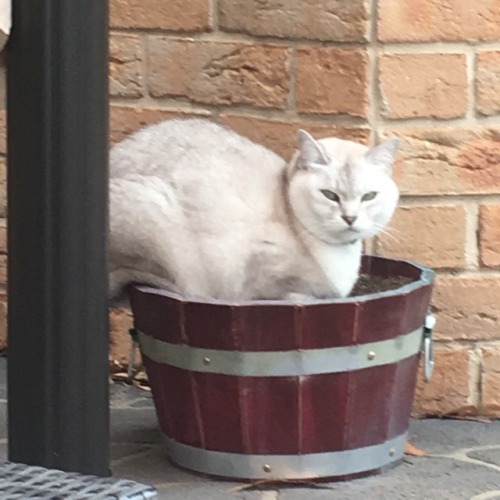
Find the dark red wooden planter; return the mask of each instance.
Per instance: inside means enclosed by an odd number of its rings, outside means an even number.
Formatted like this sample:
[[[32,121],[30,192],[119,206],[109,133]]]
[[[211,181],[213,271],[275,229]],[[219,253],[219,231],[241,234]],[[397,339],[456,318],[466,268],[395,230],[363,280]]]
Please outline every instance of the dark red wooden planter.
[[[131,303],[144,362],[150,382],[160,425],[172,460],[184,468],[226,478],[263,479],[341,478],[376,471],[401,458],[404,450],[422,342],[423,324],[429,304],[434,273],[413,263],[374,257],[364,257],[363,270],[373,275],[411,277],[415,281],[396,290],[339,300],[322,301],[301,305],[278,301],[264,301],[234,304],[213,300],[187,299],[161,290],[138,286],[131,289]]]

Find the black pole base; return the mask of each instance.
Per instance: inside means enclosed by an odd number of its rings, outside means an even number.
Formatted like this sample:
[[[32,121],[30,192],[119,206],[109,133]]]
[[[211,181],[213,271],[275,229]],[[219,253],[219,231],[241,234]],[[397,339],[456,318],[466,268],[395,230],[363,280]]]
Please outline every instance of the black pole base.
[[[107,139],[108,135],[107,56],[108,49],[107,2],[102,0],[14,0],[13,5],[13,29],[8,48],[8,307],[9,321],[8,382],[9,459],[15,462],[103,476],[109,475],[109,437],[106,239],[107,225]]]

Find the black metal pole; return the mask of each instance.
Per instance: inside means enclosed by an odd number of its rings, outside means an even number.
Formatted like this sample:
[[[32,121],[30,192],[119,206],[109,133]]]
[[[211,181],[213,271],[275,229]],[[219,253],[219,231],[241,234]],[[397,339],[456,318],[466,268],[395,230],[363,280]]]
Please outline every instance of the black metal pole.
[[[107,194],[107,53],[107,0],[14,0],[13,5],[13,31],[8,47],[8,310],[9,318],[8,387],[9,460],[16,462],[104,476],[109,475],[108,348],[107,332],[106,267]]]

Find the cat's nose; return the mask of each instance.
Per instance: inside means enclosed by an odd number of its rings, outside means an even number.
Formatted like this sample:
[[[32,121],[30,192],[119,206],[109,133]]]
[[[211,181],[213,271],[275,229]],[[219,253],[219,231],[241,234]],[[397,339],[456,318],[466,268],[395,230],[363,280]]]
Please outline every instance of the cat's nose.
[[[357,216],[342,215],[342,219],[350,226],[352,226],[355,221],[356,221],[357,217]]]

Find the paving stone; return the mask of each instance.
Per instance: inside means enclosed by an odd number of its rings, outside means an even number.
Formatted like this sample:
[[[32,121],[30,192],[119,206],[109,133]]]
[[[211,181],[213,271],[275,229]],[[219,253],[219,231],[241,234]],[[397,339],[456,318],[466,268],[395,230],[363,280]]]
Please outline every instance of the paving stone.
[[[328,484],[329,489],[281,488],[279,494],[273,491],[233,491],[237,483],[214,480],[179,469],[168,460],[163,446],[150,394],[133,387],[117,384],[111,386],[111,451],[113,475],[117,478],[127,478],[155,486],[158,490],[158,499],[175,500],[217,500],[227,498],[247,500],[355,500],[361,499],[378,500],[459,500],[500,499],[500,474],[491,464],[500,465],[500,420],[488,424],[468,421],[437,419],[417,420],[412,422],[409,435],[416,446],[435,455],[451,454],[459,449],[499,445],[487,450],[471,450],[467,456],[485,462],[485,465],[441,457],[406,457],[408,461],[377,476],[347,482]],[[7,405],[5,400],[6,390],[6,360],[0,358],[0,460],[7,460]]]
[[[113,468],[113,474],[116,476],[135,480],[147,484],[152,484],[156,485],[160,484],[183,483],[192,485],[205,484],[214,484],[213,481],[202,476],[187,472],[178,468],[171,463],[167,457],[164,447],[160,445],[150,447],[149,451],[119,461]]]
[[[135,409],[138,408],[150,408],[154,409],[154,403],[152,397],[148,397],[138,398],[130,403],[130,407]]]
[[[415,420],[411,422],[409,434],[412,443],[424,450],[430,453],[439,454],[445,454],[450,453],[457,449],[496,444],[500,442],[500,419],[490,423],[486,423],[456,420],[452,419],[441,420],[437,419],[426,419],[424,420]]]
[[[113,467],[116,462],[118,462],[129,459],[150,450],[150,446],[149,445],[130,443],[113,443],[110,448],[111,462]]]
[[[153,401],[151,393],[123,383],[114,383],[110,385],[110,406],[113,408],[123,408],[127,407],[136,408],[153,408]]]
[[[226,482],[222,482],[195,485],[189,484],[177,484],[161,485],[157,487],[158,495],[158,500],[220,500],[225,499],[252,500],[274,500],[278,496],[263,496],[263,493],[255,491],[236,492],[230,491],[235,487],[240,485],[234,483]],[[309,498],[309,492],[304,492],[304,496],[300,497],[303,499]]]
[[[161,437],[157,422],[156,414],[154,409],[111,408],[111,442],[120,443],[144,443],[159,444],[161,441]]]
[[[0,439],[6,439],[7,437],[7,405],[6,401],[0,401]]]
[[[7,398],[7,358],[4,357],[0,357],[0,402],[2,399],[4,402]]]
[[[375,500],[407,500],[411,499],[420,500],[426,499],[437,500],[469,500],[474,496],[487,491],[498,490],[500,486],[500,473],[484,466],[461,462],[445,458],[427,458],[412,458],[412,464],[404,463],[381,475],[349,482],[332,484],[332,490],[318,490],[304,489],[284,490],[280,491],[280,500],[302,500],[306,498],[313,500],[333,499],[340,500],[366,499]]]
[[[494,464],[500,466],[500,442],[497,448],[486,450],[482,450],[472,451],[467,454],[469,457],[477,459],[487,463]]]

